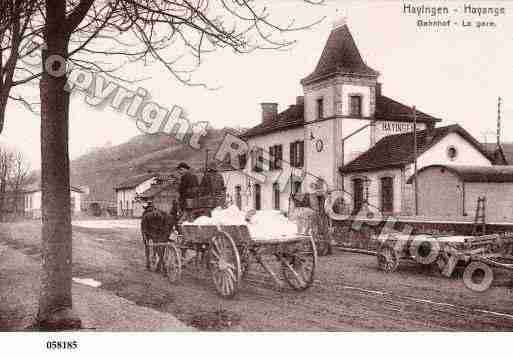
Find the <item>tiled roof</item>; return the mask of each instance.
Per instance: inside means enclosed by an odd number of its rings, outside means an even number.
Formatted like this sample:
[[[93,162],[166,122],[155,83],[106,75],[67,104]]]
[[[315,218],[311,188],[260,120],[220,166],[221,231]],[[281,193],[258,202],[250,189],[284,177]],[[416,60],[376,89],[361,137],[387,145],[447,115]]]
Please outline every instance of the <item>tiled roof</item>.
[[[412,122],[412,111],[411,107],[409,107],[385,96],[381,95],[377,96],[376,103],[376,107],[375,114],[374,118],[378,120],[386,120],[405,121]],[[416,110],[417,121],[422,122],[437,122],[441,121],[441,119],[431,116],[420,111]]]
[[[153,177],[157,177],[158,175],[154,173],[147,173],[139,175],[133,176],[122,182],[113,188],[116,190],[125,189],[135,188],[140,184]]]
[[[413,143],[414,141],[413,132],[387,136],[378,141],[373,147],[339,170],[343,173],[354,172],[362,172],[394,167],[400,167],[413,162]],[[435,128],[430,131],[425,130],[417,132],[417,155],[421,154],[437,143],[448,134],[454,132],[459,134],[469,142],[486,157],[489,158],[488,154],[483,148],[479,142],[460,126],[458,124],[443,127]]]
[[[332,74],[346,74],[361,75],[373,77],[377,77],[378,73],[364,63],[359,51],[347,25],[344,25],[335,29],[331,32],[315,70],[301,81],[305,84]]]
[[[248,130],[241,135],[242,138],[248,138],[261,135],[292,128],[299,127],[303,126],[304,122],[304,104],[295,104],[297,105],[292,105],[286,110],[278,114],[276,119],[269,123],[262,123]]]
[[[303,126],[305,124],[304,117],[304,104],[297,104],[291,106],[286,110],[278,114],[276,119],[269,123],[262,123],[248,130],[241,135],[242,138],[249,138],[264,135],[275,132]],[[376,113],[375,118],[378,120],[399,121],[412,122],[412,113],[411,108],[385,96],[378,96],[376,103]],[[428,122],[432,123],[441,121],[440,119],[429,115],[417,110],[417,120],[420,122]]]
[[[154,197],[163,191],[169,188],[178,186],[177,185],[177,181],[172,181],[174,182],[164,182],[160,184],[154,184],[147,190],[138,195],[140,196],[139,197],[147,199],[148,198],[152,198]]]
[[[491,182],[496,183],[513,182],[513,166],[480,166],[458,165],[433,165],[431,166],[427,166],[418,171],[418,174],[430,168],[435,168],[446,169],[459,177],[463,182]],[[408,184],[413,181],[414,175],[408,179]]]

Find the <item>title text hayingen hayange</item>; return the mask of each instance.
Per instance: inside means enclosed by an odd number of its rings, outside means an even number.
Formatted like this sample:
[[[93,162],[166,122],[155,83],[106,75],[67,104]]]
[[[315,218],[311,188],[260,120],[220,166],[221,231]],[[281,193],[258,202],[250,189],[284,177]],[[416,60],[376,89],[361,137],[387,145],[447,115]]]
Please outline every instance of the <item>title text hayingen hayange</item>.
[[[403,6],[403,13],[412,15],[421,16],[426,15],[431,16],[448,15],[451,9],[449,7],[445,6],[428,6],[415,4],[405,3]],[[481,16],[496,16],[505,15],[506,11],[505,7],[484,7],[476,6],[468,4],[465,4],[461,7],[453,8],[452,11],[457,12],[462,11],[463,14]]]

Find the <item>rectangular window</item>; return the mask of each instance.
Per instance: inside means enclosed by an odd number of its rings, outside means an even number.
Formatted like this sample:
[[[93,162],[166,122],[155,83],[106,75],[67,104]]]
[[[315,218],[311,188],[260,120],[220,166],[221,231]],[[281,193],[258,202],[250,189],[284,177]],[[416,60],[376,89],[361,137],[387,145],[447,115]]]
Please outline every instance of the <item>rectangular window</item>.
[[[238,155],[239,163],[239,169],[245,169],[247,162],[247,157],[246,153],[245,153]]]
[[[281,162],[283,158],[282,149],[282,145],[275,145],[270,147],[269,148],[269,156],[270,154],[269,163],[269,169],[271,170],[275,170],[283,168]]]
[[[290,155],[289,160],[291,168],[292,167],[297,167],[295,166],[296,160],[296,156],[297,150],[296,152],[297,143],[295,142],[291,142],[290,145],[289,150],[290,148]]]
[[[263,165],[264,161],[263,150],[260,148],[255,148],[252,152],[253,171],[256,172],[262,172],[263,170]]]
[[[357,214],[362,209],[364,201],[364,191],[363,180],[359,178],[353,180],[353,214]]]
[[[319,98],[318,100],[317,98],[317,119],[322,119],[324,117],[324,113],[323,98]]]
[[[361,107],[362,103],[362,97],[358,95],[352,95],[354,96],[350,96],[350,115],[354,117],[361,117],[362,115],[362,111]]]
[[[273,186],[273,197],[274,209],[276,210],[280,210],[280,194],[279,183],[274,183]]]
[[[261,188],[260,184],[255,184],[254,187],[254,209],[257,210],[261,210]]]
[[[393,178],[391,177],[383,177],[381,180],[381,209],[382,213],[393,213],[394,208],[393,207]]]
[[[304,141],[298,141],[298,160],[297,167],[302,168],[304,165]]]
[[[304,141],[297,141],[290,144],[290,161],[291,167],[302,168],[304,165]]]

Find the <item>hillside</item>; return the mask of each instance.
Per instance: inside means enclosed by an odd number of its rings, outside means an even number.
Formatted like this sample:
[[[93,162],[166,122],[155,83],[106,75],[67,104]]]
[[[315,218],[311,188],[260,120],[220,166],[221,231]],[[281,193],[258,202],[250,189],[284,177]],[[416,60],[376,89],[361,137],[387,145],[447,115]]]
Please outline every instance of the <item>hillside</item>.
[[[71,183],[77,186],[88,186],[90,193],[86,196],[87,200],[115,201],[115,193],[113,187],[130,177],[150,172],[171,172],[179,162],[185,161],[195,168],[200,168],[204,165],[206,150],[209,149],[209,159],[213,156],[215,151],[222,142],[226,129],[210,129],[207,135],[202,138],[202,147],[199,151],[183,144],[170,136],[162,134],[156,135],[139,135],[120,145],[96,149],[72,161],[70,165]]]

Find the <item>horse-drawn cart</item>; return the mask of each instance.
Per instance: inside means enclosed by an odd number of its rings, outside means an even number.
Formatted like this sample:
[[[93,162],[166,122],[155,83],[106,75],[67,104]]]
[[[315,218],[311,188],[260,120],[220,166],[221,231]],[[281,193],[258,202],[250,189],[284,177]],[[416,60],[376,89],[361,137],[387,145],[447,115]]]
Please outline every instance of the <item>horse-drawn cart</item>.
[[[314,280],[317,257],[316,248],[311,236],[298,235],[294,237],[270,239],[260,239],[252,238],[246,225],[180,225],[181,234],[174,233],[171,237],[173,241],[160,244],[149,244],[153,247],[164,247],[163,262],[164,272],[171,282],[175,282],[179,280],[184,269],[188,268],[196,272],[210,272],[216,290],[222,297],[231,298],[236,294],[242,280],[250,270],[254,264],[260,265],[275,283],[280,287],[286,287],[285,283],[295,290],[300,291],[309,288]],[[270,259],[276,260],[282,273],[276,273],[269,264]],[[154,269],[158,260],[158,256],[154,250],[151,259]]]

